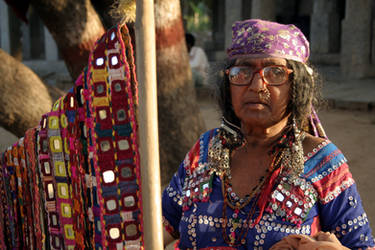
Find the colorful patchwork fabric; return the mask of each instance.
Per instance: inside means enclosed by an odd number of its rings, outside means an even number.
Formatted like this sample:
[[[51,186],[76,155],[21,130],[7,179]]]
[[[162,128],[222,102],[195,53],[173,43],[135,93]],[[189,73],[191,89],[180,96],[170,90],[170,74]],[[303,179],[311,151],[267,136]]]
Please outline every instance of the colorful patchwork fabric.
[[[283,172],[278,178],[269,198],[267,207],[258,224],[252,224],[259,214],[258,207],[252,218],[248,222],[247,217],[252,207],[254,198],[238,212],[228,206],[224,214],[223,205],[222,177],[211,169],[209,155],[215,153],[219,129],[214,129],[203,134],[187,155],[180,167],[163,193],[162,201],[164,225],[171,234],[179,238],[178,249],[230,249],[223,236],[223,228],[227,228],[226,233],[239,233],[243,227],[248,227],[245,243],[234,249],[268,249],[284,237],[291,234],[298,234],[313,235],[319,231],[333,232],[344,245],[351,249],[364,249],[375,246],[368,220],[362,206],[361,201],[344,156],[336,146],[327,139],[306,155],[303,174],[296,178],[288,175],[288,171]],[[224,221],[223,214],[228,217]]]
[[[129,34],[126,26],[115,26],[99,39],[89,59],[89,65],[77,80],[74,87],[54,104],[51,111],[43,116],[38,127],[28,130],[25,136],[2,154],[0,173],[0,249],[144,249],[142,236],[143,228],[142,216],[139,159],[137,140],[137,126],[135,112],[137,89],[133,52]]]

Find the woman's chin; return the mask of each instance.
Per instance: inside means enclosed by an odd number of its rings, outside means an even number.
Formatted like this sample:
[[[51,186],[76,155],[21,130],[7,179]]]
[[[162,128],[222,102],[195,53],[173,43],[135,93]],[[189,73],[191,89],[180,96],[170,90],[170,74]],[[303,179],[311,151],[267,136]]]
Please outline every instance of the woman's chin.
[[[280,126],[285,126],[286,122],[286,120],[284,123],[284,119],[288,119],[286,118],[275,119],[275,117],[270,114],[264,113],[260,113],[256,115],[254,112],[250,115],[244,116],[240,118],[242,125],[244,125],[249,128],[261,128],[265,129],[273,127],[278,124],[280,124]]]
[[[249,125],[251,124],[256,125],[265,124],[272,120],[272,114],[269,113],[264,107],[260,107],[256,105],[250,107],[244,112],[238,116],[242,123],[248,124]]]
[[[268,128],[266,127],[273,125],[270,122],[264,119],[256,117],[246,117],[245,119],[241,120],[242,124],[246,125],[246,127],[250,127],[255,128],[259,127],[260,128]]]

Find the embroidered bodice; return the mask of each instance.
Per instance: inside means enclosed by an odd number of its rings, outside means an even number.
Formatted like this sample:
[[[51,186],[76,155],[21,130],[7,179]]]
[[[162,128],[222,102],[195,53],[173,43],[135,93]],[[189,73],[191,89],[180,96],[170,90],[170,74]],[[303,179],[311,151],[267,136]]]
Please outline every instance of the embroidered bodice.
[[[344,156],[336,146],[328,140],[320,144],[305,156],[305,160],[303,172],[298,178],[289,176],[287,170],[279,175],[268,199],[266,208],[259,222],[254,225],[254,220],[259,214],[259,209],[255,211],[254,216],[247,221],[247,217],[254,201],[252,200],[237,213],[228,206],[223,214],[222,174],[219,170],[218,166],[209,159],[215,153],[215,144],[219,129],[215,129],[204,133],[186,156],[180,167],[163,194],[163,217],[167,230],[180,239],[178,248],[185,249],[192,249],[222,247],[229,247],[223,239],[223,227],[227,227],[226,233],[239,233],[242,227],[248,227],[247,234],[245,238],[246,243],[236,249],[267,249],[288,234],[302,234],[311,235],[321,230],[335,233],[342,243],[351,249],[362,248],[374,245],[367,217],[362,207],[360,197]],[[224,157],[223,162],[230,160]]]

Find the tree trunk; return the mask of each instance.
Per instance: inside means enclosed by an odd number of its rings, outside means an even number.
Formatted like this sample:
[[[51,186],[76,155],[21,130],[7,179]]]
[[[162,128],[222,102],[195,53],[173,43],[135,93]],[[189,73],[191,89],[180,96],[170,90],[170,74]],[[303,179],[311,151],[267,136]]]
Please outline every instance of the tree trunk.
[[[185,155],[199,137],[204,129],[204,123],[199,111],[199,108],[196,101],[196,96],[191,74],[188,55],[186,46],[179,0],[155,0],[155,9],[156,40],[157,58],[158,103],[160,150],[161,180],[163,186],[168,184],[172,176],[184,158]]]
[[[17,136],[22,137],[28,128],[38,125],[39,120],[43,114],[48,112],[51,108],[54,100],[62,93],[57,90],[46,86],[39,78],[36,74],[27,67],[2,50],[0,48],[0,74],[1,78],[0,85],[0,125]]]
[[[104,33],[104,28],[98,15],[91,4],[90,0],[31,0],[31,4],[37,11],[46,26],[54,38],[61,53],[64,59],[68,69],[73,79],[76,79],[87,64],[88,56],[94,45],[96,40]]]

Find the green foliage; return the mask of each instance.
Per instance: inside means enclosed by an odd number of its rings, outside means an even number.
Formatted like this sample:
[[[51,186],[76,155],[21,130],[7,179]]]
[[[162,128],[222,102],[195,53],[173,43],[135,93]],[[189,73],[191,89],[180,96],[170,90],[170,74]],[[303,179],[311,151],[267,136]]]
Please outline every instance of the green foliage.
[[[211,29],[211,11],[209,7],[211,1],[205,0],[207,1],[188,0],[187,2],[187,6],[185,5],[188,9],[187,11],[184,11],[184,19],[186,23],[186,29],[190,32],[199,32],[206,31]]]

